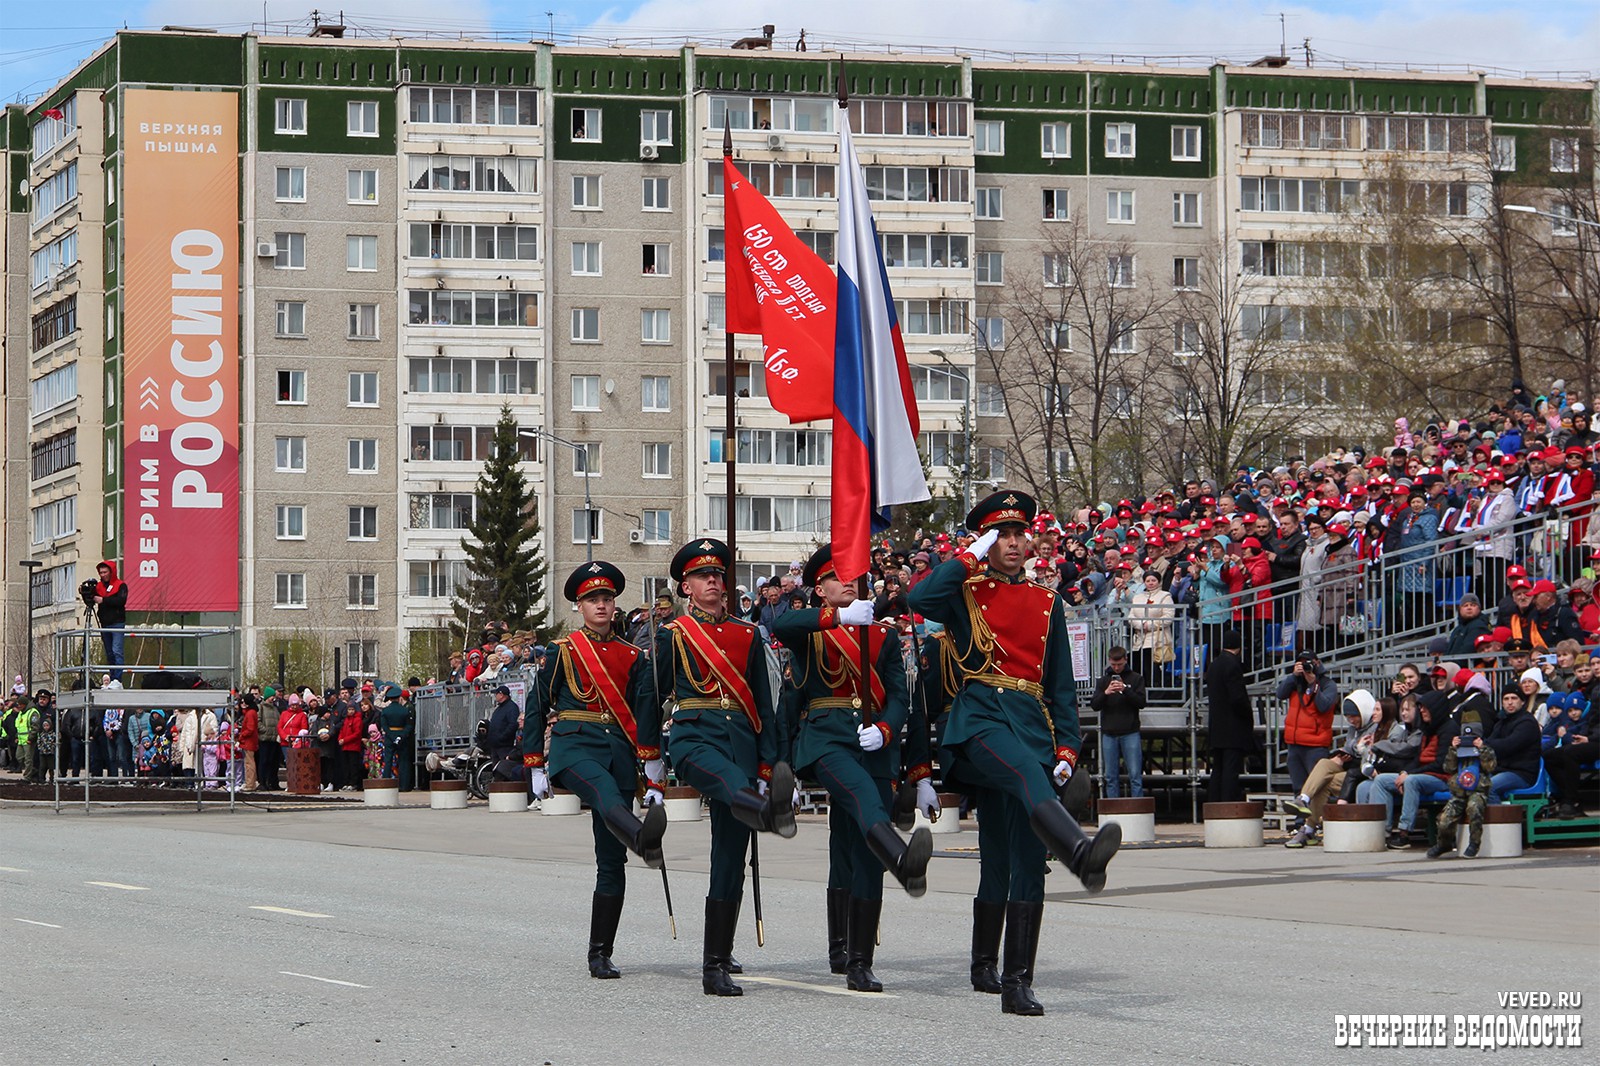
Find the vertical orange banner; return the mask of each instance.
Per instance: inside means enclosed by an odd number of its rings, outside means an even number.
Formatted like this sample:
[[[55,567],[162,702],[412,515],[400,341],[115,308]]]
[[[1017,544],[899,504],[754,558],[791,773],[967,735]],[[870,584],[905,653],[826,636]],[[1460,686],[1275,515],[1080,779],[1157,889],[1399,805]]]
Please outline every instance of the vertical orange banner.
[[[233,92],[179,92],[131,90],[124,94],[123,122],[124,348],[123,550],[129,609],[160,611],[235,611],[239,604],[239,275],[238,94]]]

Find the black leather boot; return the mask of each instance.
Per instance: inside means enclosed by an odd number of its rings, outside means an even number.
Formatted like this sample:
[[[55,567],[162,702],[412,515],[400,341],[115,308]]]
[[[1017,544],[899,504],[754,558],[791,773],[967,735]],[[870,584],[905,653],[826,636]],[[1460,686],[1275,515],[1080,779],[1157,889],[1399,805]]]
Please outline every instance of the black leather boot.
[[[755,789],[745,788],[734,793],[730,806],[732,813],[741,823],[758,832],[771,832],[786,838],[795,837],[796,829],[793,805],[795,778],[788,764],[781,761],[774,766],[766,795],[762,797]]]
[[[870,900],[850,897],[848,901],[849,912],[847,938],[847,987],[853,991],[878,993],[884,988],[871,971],[882,906],[882,899]]]
[[[732,982],[726,967],[731,956],[732,946],[741,900],[716,900],[708,897],[705,902],[705,928],[702,978],[703,994],[723,997],[742,996],[742,988]]]
[[[866,839],[869,849],[889,873],[893,874],[910,896],[919,897],[926,893],[926,870],[932,854],[931,832],[926,828],[917,829],[906,843],[888,822],[879,822],[869,827]]]
[[[1035,833],[1058,859],[1078,878],[1089,892],[1095,893],[1104,889],[1106,868],[1121,844],[1121,827],[1115,823],[1106,824],[1092,839],[1087,835],[1059,801],[1047,801],[1036,806],[1030,814],[1030,825]]]
[[[849,889],[829,888],[826,896],[828,957],[830,972],[834,974],[845,974],[847,969],[847,948],[846,944],[848,923],[849,901]]]
[[[591,977],[601,979],[618,979],[621,975],[610,958],[613,951],[615,935],[619,922],[624,900],[623,895],[608,895],[596,893],[592,896],[591,927],[588,950],[588,963]]]
[[[1004,966],[1001,977],[1001,1004],[1003,1013],[1025,1016],[1041,1016],[1045,1011],[1031,990],[1044,903],[1011,901],[1006,905],[1004,938],[1005,942]]]
[[[915,826],[917,809],[917,791],[915,782],[901,780],[895,795],[891,812],[891,819],[896,828],[903,832],[911,832]]]
[[[1002,931],[1006,916],[1006,904],[992,903],[975,898],[973,902],[973,918],[971,960],[971,982],[975,991],[991,994],[1000,994],[1002,989],[998,968]]]
[[[663,861],[661,843],[667,824],[664,806],[654,805],[647,808],[643,821],[634,816],[630,807],[618,804],[605,811],[603,817],[605,823],[614,836],[632,851],[639,855],[649,868],[660,868]]]

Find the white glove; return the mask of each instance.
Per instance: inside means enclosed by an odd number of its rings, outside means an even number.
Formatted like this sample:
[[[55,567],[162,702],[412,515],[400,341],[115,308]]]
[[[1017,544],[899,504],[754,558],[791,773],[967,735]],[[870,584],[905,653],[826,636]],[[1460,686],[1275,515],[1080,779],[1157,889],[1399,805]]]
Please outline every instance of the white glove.
[[[875,725],[864,725],[858,728],[858,741],[861,749],[865,752],[874,752],[880,750],[884,745],[884,732]]]
[[[767,780],[762,778],[758,778],[756,784],[758,795],[764,797],[767,795],[769,784]]]
[[[535,797],[540,799],[547,798],[551,795],[551,790],[547,771],[543,768],[536,768],[532,770],[530,782],[531,789]]]
[[[840,625],[871,625],[874,620],[874,608],[871,600],[859,599],[837,609],[837,618]]]
[[[980,562],[985,561],[990,551],[998,539],[999,532],[998,528],[992,528],[980,536],[966,551],[973,556]]]
[[[654,783],[664,783],[664,762],[660,759],[646,759],[643,764],[644,771],[647,782]]]
[[[1055,783],[1058,787],[1063,785],[1071,778],[1073,771],[1072,764],[1065,760],[1057,762],[1053,772],[1053,778]]]
[[[664,797],[661,790],[654,788],[647,788],[644,793],[642,800],[642,805],[646,807],[661,805],[664,803]]]
[[[928,778],[922,778],[916,782],[917,806],[929,820],[935,820],[941,808],[936,791]]]
[[[801,805],[801,792],[798,784],[794,787],[792,796],[791,807],[794,810],[798,810]]]

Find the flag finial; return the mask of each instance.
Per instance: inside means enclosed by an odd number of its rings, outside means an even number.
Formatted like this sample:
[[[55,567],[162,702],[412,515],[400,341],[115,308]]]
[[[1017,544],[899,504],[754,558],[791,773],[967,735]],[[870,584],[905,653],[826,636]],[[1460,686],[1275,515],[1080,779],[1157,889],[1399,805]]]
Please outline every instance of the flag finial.
[[[729,117],[725,111],[724,120],[724,132],[722,150],[724,157],[731,157],[733,153],[733,145],[731,137],[731,129]]]

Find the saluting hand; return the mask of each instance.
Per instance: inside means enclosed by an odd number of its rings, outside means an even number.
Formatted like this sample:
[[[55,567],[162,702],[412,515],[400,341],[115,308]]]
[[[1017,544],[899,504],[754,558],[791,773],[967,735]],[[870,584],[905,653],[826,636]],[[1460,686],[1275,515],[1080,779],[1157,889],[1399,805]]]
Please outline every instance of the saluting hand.
[[[980,562],[984,561],[992,548],[997,541],[999,533],[998,528],[992,528],[977,538],[966,551]]]

